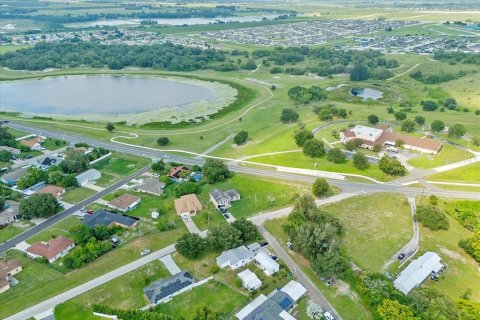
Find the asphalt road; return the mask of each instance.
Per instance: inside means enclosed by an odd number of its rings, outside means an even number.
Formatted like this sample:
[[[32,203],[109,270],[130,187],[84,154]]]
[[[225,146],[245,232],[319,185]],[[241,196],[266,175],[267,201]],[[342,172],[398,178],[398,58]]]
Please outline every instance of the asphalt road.
[[[40,232],[55,224],[81,209],[117,189],[123,185],[130,180],[136,178],[150,169],[150,166],[146,166],[140,170],[126,177],[121,180],[88,198],[50,218],[44,222],[31,228],[11,239],[7,241],[0,245],[0,253],[2,253]]]
[[[173,161],[191,165],[202,165],[205,161],[202,159],[185,157],[176,155],[169,155],[159,150],[146,149],[139,146],[133,146],[125,145],[113,142],[94,139],[77,135],[69,134],[51,130],[41,129],[19,123],[10,122],[4,125],[19,130],[34,133],[68,141],[72,143],[83,142],[93,146],[100,146],[110,150],[120,152],[157,159],[163,158],[167,161]],[[329,179],[329,183],[340,188],[345,192],[349,193],[362,192],[370,193],[375,192],[396,192],[403,193],[410,197],[426,194],[433,194],[443,197],[456,198],[475,199],[480,200],[480,193],[448,190],[424,190],[420,188],[405,187],[394,181],[389,183],[381,184],[366,183]],[[309,183],[313,183],[316,179],[316,177],[293,173],[280,172],[270,169],[253,168],[235,164],[228,167],[233,171],[240,173],[262,177],[282,179],[290,181],[296,181]]]

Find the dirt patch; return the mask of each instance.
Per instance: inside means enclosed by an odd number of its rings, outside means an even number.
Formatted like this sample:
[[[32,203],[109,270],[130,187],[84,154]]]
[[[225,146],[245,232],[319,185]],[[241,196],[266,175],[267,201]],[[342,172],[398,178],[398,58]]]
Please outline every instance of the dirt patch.
[[[447,249],[443,247],[440,246],[438,247],[440,252],[445,255],[451,259],[465,263],[466,261],[466,259],[458,253]]]
[[[356,300],[358,299],[358,295],[352,291],[348,283],[345,282],[337,279],[335,283],[335,287],[337,290],[335,295],[337,296],[340,295],[346,295]]]

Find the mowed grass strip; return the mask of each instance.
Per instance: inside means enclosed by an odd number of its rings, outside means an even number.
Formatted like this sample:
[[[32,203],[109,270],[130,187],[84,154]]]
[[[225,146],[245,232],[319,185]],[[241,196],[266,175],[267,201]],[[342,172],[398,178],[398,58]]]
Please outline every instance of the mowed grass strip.
[[[60,198],[64,201],[71,204],[75,204],[80,202],[96,194],[98,192],[94,190],[89,188],[83,187],[79,187],[81,188],[70,189]]]
[[[470,165],[436,174],[429,176],[428,180],[445,182],[468,183],[476,184],[480,184],[480,163],[476,163]]]
[[[412,226],[412,220],[410,206],[407,199],[403,196],[397,194],[387,193],[380,193],[371,195],[354,197],[329,205],[321,207],[321,210],[328,212],[339,218],[345,227],[345,233],[343,240],[351,255],[354,262],[361,268],[368,271],[376,272],[380,272],[383,266],[395,252],[402,248],[410,239],[413,235]]]

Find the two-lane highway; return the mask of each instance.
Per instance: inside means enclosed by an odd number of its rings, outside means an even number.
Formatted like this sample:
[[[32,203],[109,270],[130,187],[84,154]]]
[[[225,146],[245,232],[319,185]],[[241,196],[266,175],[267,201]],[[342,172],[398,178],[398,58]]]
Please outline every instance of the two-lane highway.
[[[71,207],[48,219],[42,223],[35,226],[31,228],[11,239],[0,245],[0,254],[11,248],[15,247],[16,245],[64,219],[74,213],[82,209],[83,207],[88,205],[117,189],[132,179],[136,178],[150,169],[150,166],[147,166],[124,178],[101,191],[86,199]]]

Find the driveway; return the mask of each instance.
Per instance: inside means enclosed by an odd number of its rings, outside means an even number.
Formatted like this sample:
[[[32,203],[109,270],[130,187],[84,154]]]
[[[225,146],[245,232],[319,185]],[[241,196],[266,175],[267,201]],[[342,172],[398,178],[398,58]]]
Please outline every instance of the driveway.
[[[189,232],[192,233],[201,234],[201,232],[195,224],[189,215],[183,215],[182,218],[182,220],[186,226]]]
[[[181,270],[172,258],[171,254],[170,254],[158,259],[165,265],[167,269],[171,274],[172,275],[174,275],[181,272]]]

